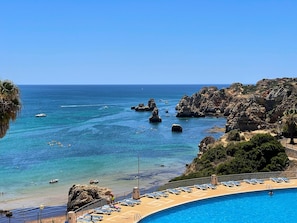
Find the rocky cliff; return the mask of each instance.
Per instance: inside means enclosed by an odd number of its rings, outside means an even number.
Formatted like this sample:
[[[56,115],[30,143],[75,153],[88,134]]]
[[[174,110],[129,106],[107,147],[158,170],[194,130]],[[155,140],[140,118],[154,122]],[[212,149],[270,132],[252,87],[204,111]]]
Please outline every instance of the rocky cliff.
[[[67,211],[74,211],[84,206],[85,205],[90,203],[96,200],[103,199],[107,201],[108,201],[110,192],[110,189],[104,187],[100,187],[96,185],[73,185],[69,190],[68,196]]]
[[[242,131],[250,131],[262,129],[268,129],[275,128],[278,123],[280,122],[284,112],[285,111],[297,105],[297,78],[278,78],[276,79],[263,79],[257,82],[256,85],[244,85],[240,83],[235,83],[226,88],[220,89],[216,87],[205,87],[191,96],[184,96],[179,102],[176,107],[177,113],[177,117],[203,117],[207,116],[226,117],[227,121],[226,126],[226,132],[235,129]]]

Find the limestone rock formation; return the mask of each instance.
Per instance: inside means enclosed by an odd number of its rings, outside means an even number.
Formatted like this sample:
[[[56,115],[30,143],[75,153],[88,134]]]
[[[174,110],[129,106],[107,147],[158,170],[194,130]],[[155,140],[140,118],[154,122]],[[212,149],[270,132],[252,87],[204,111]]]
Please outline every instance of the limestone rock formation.
[[[104,187],[100,187],[96,185],[73,185],[69,190],[68,196],[67,211],[74,211],[83,206],[96,200],[100,199],[104,199],[107,201],[110,197],[107,195],[110,191],[110,189]]]
[[[181,125],[177,124],[172,124],[172,132],[182,132],[183,129],[182,129]]]
[[[160,116],[159,115],[158,109],[155,107],[153,110],[151,115],[149,119],[149,122],[156,123],[157,122],[161,122],[162,120]]]
[[[199,151],[198,156],[199,158],[206,150],[207,152],[208,146],[208,145],[212,144],[216,142],[215,138],[211,136],[208,136],[203,139],[201,141],[198,146],[199,147]]]
[[[276,79],[263,79],[257,82],[256,85],[244,85],[240,83],[234,83],[227,88],[219,89],[216,87],[205,87],[190,97],[185,95],[176,106],[177,113],[177,117],[202,117],[206,116],[227,117],[226,132],[236,129],[243,131],[250,131],[264,129],[274,128],[283,115],[284,111],[297,105],[297,78],[278,78]]]
[[[152,98],[150,99],[149,100],[147,105],[145,105],[142,103],[141,102],[138,106],[134,106],[130,108],[133,109],[136,111],[153,111],[155,107],[156,108],[157,107],[154,99]]]

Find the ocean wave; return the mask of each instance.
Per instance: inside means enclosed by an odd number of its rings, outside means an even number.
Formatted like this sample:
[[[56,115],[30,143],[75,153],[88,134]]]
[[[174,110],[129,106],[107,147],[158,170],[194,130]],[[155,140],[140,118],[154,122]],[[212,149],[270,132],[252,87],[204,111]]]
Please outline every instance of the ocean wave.
[[[100,104],[86,104],[78,105],[80,104],[76,105],[62,105],[59,107],[64,108],[70,108],[85,107],[100,107],[104,105]]]

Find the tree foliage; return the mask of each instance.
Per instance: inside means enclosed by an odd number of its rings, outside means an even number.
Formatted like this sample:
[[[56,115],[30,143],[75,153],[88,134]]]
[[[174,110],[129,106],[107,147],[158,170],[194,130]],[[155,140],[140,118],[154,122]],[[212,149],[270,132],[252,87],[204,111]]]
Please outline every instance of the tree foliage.
[[[20,93],[18,87],[11,82],[12,81],[0,81],[0,138],[4,137],[9,127],[9,123],[12,119],[12,121],[16,119],[17,115],[21,109]]]
[[[228,132],[227,140],[232,141],[239,141],[241,140],[239,131],[237,130],[230,130],[232,131]]]
[[[284,112],[285,127],[284,128],[285,134],[287,133],[289,135],[290,139],[290,144],[294,144],[294,135],[296,134],[297,120],[297,111],[294,107],[293,109],[290,109]]]
[[[209,149],[199,158],[195,158],[193,162],[195,166],[195,171],[187,175],[183,175],[172,180],[178,180],[196,177],[205,177],[213,174],[222,175],[258,172],[281,171],[285,169],[289,164],[289,160],[285,152],[284,148],[278,140],[269,134],[257,134],[248,141],[242,142],[234,142],[230,143],[225,147],[221,145],[218,145]]]

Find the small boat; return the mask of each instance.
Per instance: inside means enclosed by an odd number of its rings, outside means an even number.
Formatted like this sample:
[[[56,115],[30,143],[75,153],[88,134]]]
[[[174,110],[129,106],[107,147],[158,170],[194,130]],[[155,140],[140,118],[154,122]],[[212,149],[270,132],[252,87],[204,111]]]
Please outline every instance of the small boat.
[[[58,183],[59,180],[57,179],[53,179],[48,182],[51,184]]]
[[[46,117],[46,114],[44,113],[38,113],[40,114],[36,114],[35,117]]]
[[[99,180],[95,179],[91,179],[89,183],[92,184],[98,184],[99,182]]]

